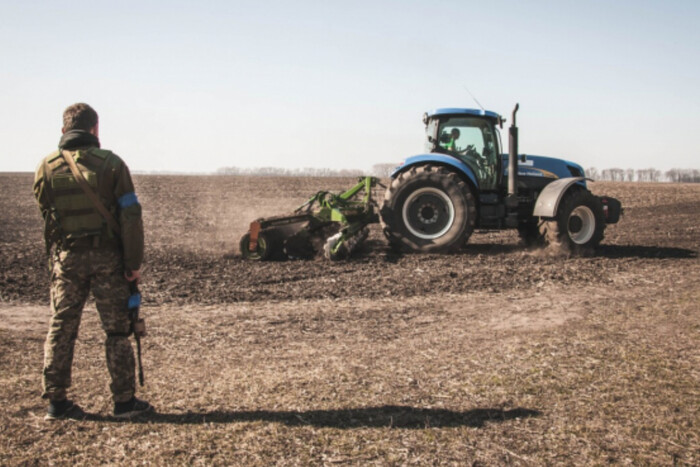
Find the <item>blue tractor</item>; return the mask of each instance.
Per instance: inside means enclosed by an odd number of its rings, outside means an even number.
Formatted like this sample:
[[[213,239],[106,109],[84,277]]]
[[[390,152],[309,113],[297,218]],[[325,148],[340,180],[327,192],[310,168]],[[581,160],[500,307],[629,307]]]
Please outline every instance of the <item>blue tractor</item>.
[[[615,198],[593,195],[587,188],[584,169],[576,163],[554,158],[518,154],[518,130],[515,117],[519,107],[516,103],[509,132],[509,154],[503,154],[499,130],[505,121],[499,114],[484,110],[456,108],[439,109],[424,115],[423,121],[426,127],[425,153],[407,158],[391,175],[391,184],[387,189],[379,212],[383,231],[392,246],[404,251],[433,252],[451,252],[465,245],[474,229],[517,229],[522,239],[528,243],[547,243],[568,253],[577,254],[592,250],[602,241],[606,224],[617,223],[622,212],[621,203]]]

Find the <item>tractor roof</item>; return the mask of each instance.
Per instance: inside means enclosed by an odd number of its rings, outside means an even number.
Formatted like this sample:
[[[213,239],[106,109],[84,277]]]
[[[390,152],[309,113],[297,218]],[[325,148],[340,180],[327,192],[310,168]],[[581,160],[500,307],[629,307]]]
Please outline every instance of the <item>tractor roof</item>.
[[[491,118],[496,120],[500,120],[500,115],[494,112],[480,109],[458,108],[440,108],[427,113],[427,117],[454,115],[467,115],[474,116]]]

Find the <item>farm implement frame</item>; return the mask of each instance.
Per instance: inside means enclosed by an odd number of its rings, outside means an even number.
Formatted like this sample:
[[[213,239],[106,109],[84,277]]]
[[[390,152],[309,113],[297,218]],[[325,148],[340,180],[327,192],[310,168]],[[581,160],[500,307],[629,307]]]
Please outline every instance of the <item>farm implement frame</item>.
[[[355,185],[344,192],[336,194],[320,190],[291,214],[257,219],[250,224],[249,231],[241,238],[240,249],[242,256],[247,259],[258,260],[279,260],[289,258],[309,259],[322,255],[331,260],[343,259],[350,255],[367,237],[369,224],[379,222],[376,203],[372,198],[372,188],[379,183],[376,177],[361,177]]]

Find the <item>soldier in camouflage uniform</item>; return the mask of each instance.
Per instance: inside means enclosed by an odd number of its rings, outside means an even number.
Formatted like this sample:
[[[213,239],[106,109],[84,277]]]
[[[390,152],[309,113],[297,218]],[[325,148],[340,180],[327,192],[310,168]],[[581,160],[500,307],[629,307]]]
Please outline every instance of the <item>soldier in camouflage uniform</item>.
[[[38,166],[33,189],[45,223],[45,237],[51,265],[50,295],[52,316],[45,346],[42,397],[50,400],[46,420],[78,416],[82,411],[66,397],[70,386],[73,354],[83,307],[91,289],[106,338],[105,345],[107,365],[110,375],[115,417],[129,417],[152,409],[149,403],[135,398],[135,363],[133,350],[129,338],[131,323],[127,306],[130,293],[129,281],[139,281],[144,247],[141,211],[129,171],[125,163],[111,151],[100,149],[97,114],[88,104],[76,104],[67,108],[63,116],[63,133],[58,150],[46,157]],[[119,224],[120,235],[114,231],[76,181],[64,156],[65,151],[72,156],[87,182]]]

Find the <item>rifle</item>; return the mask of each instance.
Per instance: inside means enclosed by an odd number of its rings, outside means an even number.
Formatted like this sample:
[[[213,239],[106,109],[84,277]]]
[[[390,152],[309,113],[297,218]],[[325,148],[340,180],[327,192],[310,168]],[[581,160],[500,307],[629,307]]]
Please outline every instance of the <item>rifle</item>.
[[[129,285],[131,294],[128,301],[129,316],[131,323],[131,327],[130,332],[133,333],[136,342],[137,350],[137,357],[139,382],[142,387],[144,384],[144,378],[141,355],[141,343],[140,338],[146,334],[145,320],[139,317],[139,312],[141,301],[141,295],[139,291],[137,281],[135,280],[128,283]]]

